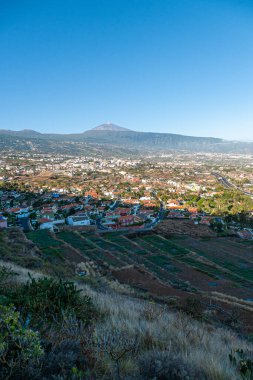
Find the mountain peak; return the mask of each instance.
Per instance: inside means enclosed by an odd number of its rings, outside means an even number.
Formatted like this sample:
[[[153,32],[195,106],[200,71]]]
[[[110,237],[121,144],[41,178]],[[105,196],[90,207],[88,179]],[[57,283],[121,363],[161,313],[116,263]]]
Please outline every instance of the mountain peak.
[[[130,131],[130,129],[124,128],[110,122],[107,122],[91,129],[93,131]]]

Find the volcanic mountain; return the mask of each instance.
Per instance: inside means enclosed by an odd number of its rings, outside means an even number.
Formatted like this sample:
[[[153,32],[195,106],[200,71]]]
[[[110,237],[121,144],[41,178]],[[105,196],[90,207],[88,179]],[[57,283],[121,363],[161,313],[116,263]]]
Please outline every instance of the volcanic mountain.
[[[109,123],[105,123],[91,129],[91,131],[113,131],[117,132],[124,131],[131,131],[130,129],[122,127],[112,123],[108,122]]]
[[[144,132],[135,131],[110,123],[105,123],[81,133],[62,134],[52,133],[41,133],[31,130],[14,131],[8,130],[0,130],[0,150],[13,149],[17,151],[39,151],[48,153],[79,154],[83,154],[95,150],[101,153],[105,151],[110,152],[119,152],[128,151],[130,155],[134,152],[148,153],[174,151],[180,151],[214,153],[230,153],[253,154],[253,143],[248,142],[230,141],[219,138],[187,136],[178,134],[170,133]]]

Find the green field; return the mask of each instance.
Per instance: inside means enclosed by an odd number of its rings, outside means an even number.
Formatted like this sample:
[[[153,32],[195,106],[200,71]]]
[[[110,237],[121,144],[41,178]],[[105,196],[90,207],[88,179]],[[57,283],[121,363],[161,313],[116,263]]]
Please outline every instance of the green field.
[[[59,259],[64,260],[63,251],[63,244],[57,240],[52,236],[48,230],[40,230],[38,231],[33,231],[28,233],[27,236],[40,250],[42,253],[44,258],[49,260],[50,262],[54,259]]]
[[[95,246],[91,243],[88,242],[83,238],[76,233],[71,231],[63,231],[59,233],[58,232],[57,237],[68,244],[79,250],[83,253],[90,249],[95,248]]]
[[[83,233],[68,231],[63,231],[55,235],[45,230],[27,233],[27,237],[33,241],[46,256],[59,256],[64,255],[63,245],[73,248],[87,258],[96,262],[100,265],[114,269],[132,265],[144,268],[163,282],[173,285],[179,282],[184,283],[184,278],[192,278],[192,286],[196,287],[200,274],[205,287],[213,280],[230,282],[231,286],[252,289],[253,285],[253,254],[250,262],[252,245],[248,244],[246,246],[239,241],[226,241],[221,239],[210,240],[196,239],[188,237],[175,237],[171,240],[155,234],[140,234],[115,233],[111,232],[98,235],[94,233]],[[244,249],[248,249],[246,257],[243,256]]]
[[[42,248],[52,247],[56,247],[61,245],[61,243],[53,238],[49,231],[47,230],[39,230],[37,231],[29,232],[27,235],[28,239],[32,240],[39,248],[44,249]]]

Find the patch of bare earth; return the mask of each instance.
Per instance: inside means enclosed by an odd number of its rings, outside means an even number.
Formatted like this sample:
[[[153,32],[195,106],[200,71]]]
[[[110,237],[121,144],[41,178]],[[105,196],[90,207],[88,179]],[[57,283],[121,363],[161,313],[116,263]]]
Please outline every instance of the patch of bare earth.
[[[215,237],[216,233],[207,226],[205,225],[195,225],[193,221],[191,220],[170,219],[166,219],[159,223],[155,230],[157,233],[165,237],[169,237],[173,234],[190,235],[188,236],[197,237]]]
[[[134,287],[149,293],[156,296],[172,297],[175,296],[181,297],[185,297],[186,293],[180,290],[174,288],[166,284],[161,283],[160,281],[149,273],[142,269],[135,267],[128,268],[124,268],[116,271],[112,271],[112,275],[120,282]]]

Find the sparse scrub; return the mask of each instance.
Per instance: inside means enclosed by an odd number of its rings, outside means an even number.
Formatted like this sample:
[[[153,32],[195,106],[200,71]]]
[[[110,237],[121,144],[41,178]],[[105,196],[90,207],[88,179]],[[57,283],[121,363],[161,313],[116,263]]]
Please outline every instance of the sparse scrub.
[[[35,332],[21,323],[20,318],[20,314],[16,311],[15,311],[13,306],[0,306],[0,378],[5,380],[23,378],[26,373],[27,379],[31,376],[34,368],[38,365],[40,359],[43,355],[43,349],[42,349],[38,333]]]
[[[126,357],[122,357],[120,365],[120,374],[121,378],[127,378],[134,373],[135,378],[146,378],[136,363],[147,353],[158,352],[164,355],[169,352],[174,361],[174,370],[192,379],[231,380],[236,380],[240,378],[238,371],[230,362],[228,356],[232,348],[240,346],[247,350],[250,345],[231,332],[222,329],[218,329],[193,320],[181,313],[172,313],[165,308],[142,301],[135,300],[122,296],[96,293],[86,287],[86,292],[91,295],[97,307],[105,312],[105,320],[94,326],[93,341],[91,346],[95,353],[99,351],[100,344],[96,343],[103,341],[109,336],[116,348],[126,350],[130,346],[129,341],[137,341],[135,351],[129,351]],[[110,378],[115,378],[115,363],[109,355],[96,362],[100,371]],[[184,377],[175,377],[175,379],[184,379]],[[176,365],[177,361],[181,362],[180,366]],[[171,377],[163,377],[166,379]]]
[[[253,351],[248,351],[246,352],[241,349],[238,349],[233,351],[229,354],[229,358],[232,364],[237,368],[240,373],[242,378],[246,380],[252,380],[253,378]]]
[[[12,270],[10,266],[0,266],[0,292],[1,292],[7,287],[9,283],[11,278],[14,278],[12,277],[18,274],[16,273]]]
[[[186,301],[185,306],[184,304],[183,311],[184,311],[192,317],[198,319],[199,319],[203,318],[204,308],[202,304],[199,299],[193,298],[187,298]]]
[[[108,286],[96,291],[87,285],[61,281],[53,278],[41,278],[31,279],[27,283],[20,282],[12,289],[5,288],[17,309],[16,313],[20,313],[20,322],[27,330],[37,327],[42,340],[35,339],[42,351],[35,366],[33,357],[29,358],[18,378],[40,378],[46,380],[64,379],[79,380],[83,379],[126,380],[164,380],[230,380],[249,379],[242,374],[242,363],[232,361],[229,355],[239,348],[246,353],[253,352],[253,346],[230,331],[212,326],[193,319],[182,312],[174,312],[167,306],[135,298],[136,293],[118,294],[116,286],[113,290]],[[193,301],[191,315],[198,316],[201,311]],[[8,373],[9,379],[16,379],[12,373]],[[247,353],[246,358],[248,366],[250,358]],[[40,368],[36,374],[36,365]],[[4,281],[8,283],[8,276]],[[20,268],[16,266],[18,273]]]

